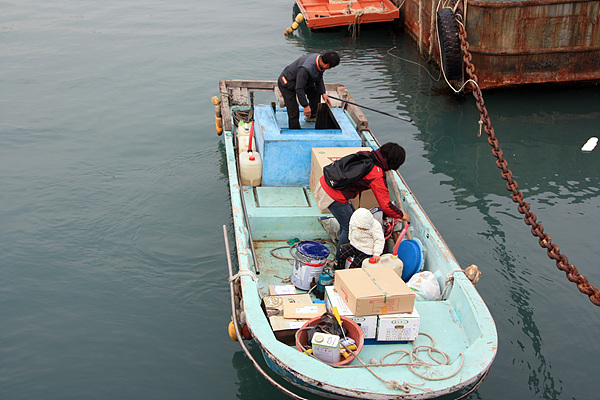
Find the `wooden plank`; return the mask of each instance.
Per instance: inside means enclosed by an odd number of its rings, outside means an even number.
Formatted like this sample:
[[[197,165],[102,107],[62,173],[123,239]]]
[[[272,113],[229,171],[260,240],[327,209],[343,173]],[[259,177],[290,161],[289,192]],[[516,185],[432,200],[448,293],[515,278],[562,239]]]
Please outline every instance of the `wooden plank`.
[[[354,105],[346,104],[346,109],[353,120],[357,125],[358,129],[362,131],[369,129],[368,121],[364,114],[360,108]],[[339,98],[353,102],[355,102],[353,98],[348,91],[344,86],[340,85],[337,91]]]
[[[224,131],[231,131],[231,113],[230,107],[229,96],[227,90],[227,81],[222,80],[219,84],[220,92],[221,104],[221,108],[222,122]]]
[[[283,108],[285,105],[285,103],[281,92],[278,86],[274,86],[274,91],[277,103],[279,106],[279,107]]]

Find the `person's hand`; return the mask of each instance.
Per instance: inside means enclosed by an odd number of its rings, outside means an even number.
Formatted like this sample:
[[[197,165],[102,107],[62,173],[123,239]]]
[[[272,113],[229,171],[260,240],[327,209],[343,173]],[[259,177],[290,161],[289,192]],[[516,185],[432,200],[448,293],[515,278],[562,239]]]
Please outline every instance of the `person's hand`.
[[[322,97],[323,101],[326,103],[330,106],[331,106],[331,102],[327,94],[323,94]]]
[[[375,263],[379,262],[380,258],[381,257],[373,255],[369,261],[371,263]]]
[[[407,213],[403,213],[403,215],[401,219],[406,222],[409,222],[410,221],[410,217]]]
[[[303,112],[306,117],[310,118],[311,116],[311,110],[310,106],[306,106],[308,107],[304,107]]]

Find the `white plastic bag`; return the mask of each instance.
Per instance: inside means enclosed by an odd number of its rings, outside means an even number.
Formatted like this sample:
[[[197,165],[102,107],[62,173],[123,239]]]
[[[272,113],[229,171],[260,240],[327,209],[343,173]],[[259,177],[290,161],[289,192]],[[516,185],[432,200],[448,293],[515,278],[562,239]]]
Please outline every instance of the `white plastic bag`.
[[[414,274],[406,284],[415,292],[415,297],[417,301],[436,301],[441,299],[441,290],[438,282],[433,273],[429,271],[422,271]]]

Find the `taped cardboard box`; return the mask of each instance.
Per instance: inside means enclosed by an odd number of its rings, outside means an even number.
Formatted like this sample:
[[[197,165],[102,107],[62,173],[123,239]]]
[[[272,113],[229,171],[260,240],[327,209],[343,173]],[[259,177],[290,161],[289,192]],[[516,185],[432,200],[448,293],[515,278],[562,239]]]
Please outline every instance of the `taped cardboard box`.
[[[417,339],[419,331],[420,321],[420,316],[415,308],[412,313],[404,313],[385,315],[379,315],[378,318],[377,341],[413,341]]]
[[[394,314],[398,313],[411,312],[414,308],[415,294],[397,274],[392,267],[368,267],[361,268],[338,270],[335,275],[334,287],[342,299],[349,307],[353,315],[358,316]]]
[[[277,315],[279,316],[283,316],[284,309],[283,308],[285,303],[311,303],[312,301],[310,295],[306,293],[290,295],[279,295],[267,296],[263,297],[263,307],[265,312],[268,317]]]
[[[370,147],[322,147],[318,148],[313,148],[311,155],[311,173],[309,183],[313,195],[318,181],[323,174],[323,167],[347,155],[361,151],[373,151]],[[369,209],[378,206],[378,204],[372,190],[362,191],[360,196],[355,197],[351,201],[355,208],[363,207]],[[327,209],[323,212],[329,212]]]
[[[326,286],[326,306],[328,311],[332,312],[333,307],[336,307],[340,315],[351,319],[357,323],[363,332],[365,339],[375,339],[376,337],[378,317],[374,315],[372,316],[357,316],[353,315],[347,304],[341,298],[333,286]]]
[[[287,319],[282,316],[272,316],[268,318],[276,338],[280,341],[286,344],[291,346],[295,345],[295,334],[297,330],[303,326],[307,321],[303,319]]]

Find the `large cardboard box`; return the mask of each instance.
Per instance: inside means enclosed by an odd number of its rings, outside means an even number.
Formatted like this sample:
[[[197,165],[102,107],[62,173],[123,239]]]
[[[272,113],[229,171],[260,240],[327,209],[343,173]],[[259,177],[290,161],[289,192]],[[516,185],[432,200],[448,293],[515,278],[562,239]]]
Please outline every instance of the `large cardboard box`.
[[[377,341],[413,341],[417,339],[419,331],[420,321],[420,316],[415,308],[412,313],[404,313],[385,315],[379,315],[378,318]]]
[[[370,147],[316,147],[312,149],[311,160],[311,171],[309,183],[311,191],[314,193],[317,183],[323,174],[323,167],[349,154],[355,153],[359,151],[372,151]],[[355,208],[359,208],[360,207],[369,209],[378,206],[378,204],[372,190],[363,191],[361,195],[354,198],[351,201]],[[328,212],[327,210],[323,212]]]
[[[356,316],[393,314],[399,313],[413,312],[415,297],[414,293],[397,274],[392,267],[368,267],[361,268],[338,270],[335,275],[334,287],[343,300],[349,307],[352,313]]]
[[[326,306],[328,311],[332,312],[333,307],[336,307],[340,315],[351,319],[358,324],[363,332],[365,339],[375,339],[376,337],[378,317],[374,315],[372,316],[357,316],[353,315],[348,306],[339,295],[333,286],[326,286]]]

